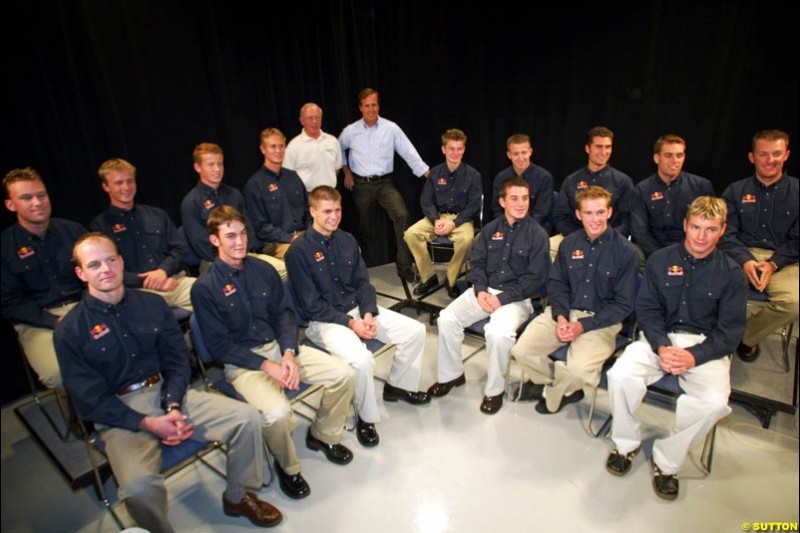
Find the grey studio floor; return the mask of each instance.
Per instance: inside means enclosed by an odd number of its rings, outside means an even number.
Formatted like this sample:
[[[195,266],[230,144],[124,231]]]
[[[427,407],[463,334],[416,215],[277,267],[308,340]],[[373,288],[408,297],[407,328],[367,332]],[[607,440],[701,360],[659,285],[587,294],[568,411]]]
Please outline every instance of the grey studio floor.
[[[261,490],[261,496],[279,507],[286,517],[277,530],[288,532],[399,532],[594,531],[742,531],[742,522],[798,522],[798,417],[779,412],[769,430],[762,429],[756,418],[739,404],[718,427],[712,474],[704,479],[696,465],[700,449],[694,451],[681,472],[681,494],[675,502],[660,501],[652,491],[649,465],[652,437],[665,434],[674,417],[672,410],[658,403],[645,403],[640,412],[647,443],[627,477],[615,478],[603,468],[612,441],[588,436],[582,426],[588,413],[587,399],[553,416],[537,415],[531,403],[506,403],[499,413],[491,417],[478,412],[486,377],[486,354],[478,340],[466,338],[464,356],[479,350],[466,364],[467,385],[419,409],[404,403],[382,405],[381,444],[375,449],[362,448],[352,433],[345,433],[344,442],[356,453],[353,463],[343,467],[328,463],[322,454],[305,449],[304,436],[309,422],[296,415],[294,437],[313,494],[301,501],[288,500],[274,484]],[[114,523],[90,488],[73,492],[34,437],[27,432],[10,405],[2,410],[2,532],[66,531],[101,532],[117,530]],[[167,480],[171,521],[179,531],[229,532],[259,529],[243,519],[224,516],[219,499],[225,482],[197,462]],[[424,390],[436,380],[437,328],[429,326],[421,386]],[[371,277],[379,292],[399,296],[403,293],[391,266],[371,268]],[[378,359],[376,375],[387,376],[391,359],[387,356]],[[607,392],[602,388],[597,401],[600,413],[607,413]],[[434,303],[448,303],[442,290],[428,299]],[[215,451],[214,461],[224,466],[223,456]],[[113,480],[107,481],[106,488],[115,495]],[[390,306],[394,301],[381,297],[379,303]]]

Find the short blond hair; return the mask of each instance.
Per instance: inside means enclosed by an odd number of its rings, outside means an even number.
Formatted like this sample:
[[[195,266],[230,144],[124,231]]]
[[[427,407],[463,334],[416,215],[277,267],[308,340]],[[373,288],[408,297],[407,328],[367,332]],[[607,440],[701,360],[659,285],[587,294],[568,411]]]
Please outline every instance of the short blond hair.
[[[726,202],[721,198],[710,196],[702,196],[697,198],[690,204],[685,217],[687,221],[693,216],[698,216],[704,219],[718,221],[725,225],[727,219],[728,211]]]
[[[606,199],[606,207],[611,207],[612,203],[612,194],[603,187],[593,185],[578,191],[575,197],[575,205],[579,210],[582,206],[582,202],[585,200],[602,199]]]
[[[102,163],[98,170],[98,174],[102,183],[107,183],[107,175],[113,172],[130,172],[135,179],[136,175],[136,168],[129,162],[121,158],[112,158]]]
[[[447,130],[442,134],[441,138],[442,142],[442,146],[446,145],[448,141],[462,142],[465,146],[467,141],[467,137],[463,131],[459,129],[453,128]]]
[[[269,137],[277,135],[282,138],[285,143],[286,137],[279,129],[275,128],[265,128],[260,134],[259,146],[263,146],[266,141]]]

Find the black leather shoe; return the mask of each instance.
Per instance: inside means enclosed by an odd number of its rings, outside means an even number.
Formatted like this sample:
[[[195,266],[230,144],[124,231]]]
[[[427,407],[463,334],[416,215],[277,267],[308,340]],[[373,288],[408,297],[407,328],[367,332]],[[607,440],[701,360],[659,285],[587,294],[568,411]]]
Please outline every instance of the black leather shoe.
[[[453,388],[464,385],[466,382],[464,373],[453,380],[443,383],[437,382],[430,387],[427,392],[430,397],[441,397],[447,395]]]
[[[415,267],[407,267],[402,269],[398,267],[397,272],[398,276],[403,279],[408,283],[414,284],[420,282],[420,277]]]
[[[415,287],[412,294],[419,295],[424,295],[439,284],[438,276],[435,273],[431,278],[420,284]]]
[[[384,386],[383,393],[383,401],[394,402],[401,400],[413,405],[420,405],[429,403],[431,399],[429,395],[425,392],[417,391],[407,391],[391,385],[387,382]]]
[[[492,396],[485,396],[480,406],[480,411],[486,414],[494,414],[499,411],[503,404],[503,394]]]
[[[275,467],[280,487],[285,495],[293,499],[302,499],[306,497],[310,494],[310,487],[300,473],[293,475],[287,474],[282,468],[279,463],[275,461]]]
[[[281,523],[283,517],[279,510],[267,502],[261,500],[252,492],[247,492],[244,498],[238,503],[231,503],[223,498],[223,510],[226,515],[238,517],[243,516],[249,520],[255,525],[263,527],[272,527]]]
[[[322,451],[328,460],[336,464],[344,465],[350,463],[353,458],[353,453],[346,446],[339,444],[329,444],[313,436],[309,427],[306,437],[306,447],[315,451]]]
[[[447,283],[446,288],[448,296],[452,299],[456,299],[459,295],[460,297],[461,292],[457,286],[452,286],[448,284]]]
[[[357,423],[356,430],[357,439],[362,446],[367,447],[374,447],[378,445],[380,440],[376,429],[374,423],[368,423],[359,418]]]
[[[641,451],[641,445],[634,450],[626,454],[622,454],[616,449],[614,449],[607,459],[606,466],[607,471],[613,475],[618,476],[623,476],[628,473],[631,467],[633,458]]]
[[[663,473],[655,463],[654,459],[651,457],[651,462],[653,473],[653,486],[657,496],[663,499],[671,501],[677,499],[679,492],[679,483],[677,475],[671,475]]]
[[[535,384],[531,381],[526,381],[521,388],[517,387],[512,391],[511,397],[517,399],[514,401],[524,401],[543,400],[543,395],[544,385]]]
[[[751,347],[747,345],[742,342],[741,341],[737,348],[736,352],[739,358],[740,359],[745,362],[752,362],[756,360],[759,356],[760,350],[758,345]]]
[[[579,390],[568,396],[563,397],[560,406],[553,412],[549,411],[546,404],[546,398],[542,398],[535,407],[536,411],[541,414],[554,414],[559,412],[564,407],[572,403],[576,403],[580,401],[584,398],[584,394],[583,390]]]

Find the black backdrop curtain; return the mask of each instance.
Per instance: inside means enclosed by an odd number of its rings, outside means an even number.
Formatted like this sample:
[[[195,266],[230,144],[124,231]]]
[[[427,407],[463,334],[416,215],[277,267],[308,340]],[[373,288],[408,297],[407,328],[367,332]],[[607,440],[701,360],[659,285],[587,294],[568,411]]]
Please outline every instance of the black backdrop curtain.
[[[52,198],[54,215],[88,223],[106,204],[95,170],[109,157],[124,157],[138,167],[138,201],[163,207],[179,222],[179,201],[197,180],[191,165],[191,149],[202,140],[219,143],[225,151],[225,181],[240,188],[262,162],[257,136],[264,127],[278,126],[290,139],[299,132],[298,111],[303,102],[316,101],[324,110],[323,130],[335,135],[359,116],[355,94],[366,85],[381,91],[381,114],[399,123],[429,165],[441,162],[439,134],[450,126],[463,129],[469,137],[466,160],[483,174],[488,206],[492,176],[507,165],[504,142],[509,134],[522,131],[533,136],[534,160],[552,172],[557,181],[586,163],[583,136],[592,125],[608,125],[616,134],[612,165],[639,180],[653,172],[652,144],[659,135],[673,131],[688,140],[686,170],[712,179],[719,194],[729,182],[753,173],[746,156],[752,134],[760,128],[782,128],[798,141],[798,41],[790,3],[653,1],[594,4],[588,9],[572,3],[486,5],[472,8],[461,2],[435,3],[362,1],[300,2],[291,7],[264,2],[61,0],[5,3],[3,10],[2,51],[3,70],[0,171],[31,165],[43,175]],[[422,215],[417,201],[421,185],[403,163],[396,164],[396,179],[414,218]],[[3,402],[20,394],[20,359],[8,354],[3,383]],[[391,243],[382,243],[370,260],[374,264],[392,261]],[[344,228],[354,232],[356,216],[346,193]],[[14,347],[13,333],[3,324],[3,347]],[[797,175],[797,160],[790,158],[789,173]],[[3,228],[14,220],[3,212]]]

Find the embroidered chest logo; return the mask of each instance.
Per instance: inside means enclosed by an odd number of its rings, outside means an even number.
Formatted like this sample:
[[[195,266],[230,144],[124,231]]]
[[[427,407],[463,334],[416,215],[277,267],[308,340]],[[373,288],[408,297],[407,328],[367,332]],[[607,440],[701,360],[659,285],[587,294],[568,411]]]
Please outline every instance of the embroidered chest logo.
[[[669,267],[668,266],[667,272],[668,276],[683,276],[684,274],[684,270],[682,266],[678,265],[674,265]]]
[[[17,252],[19,259],[24,259],[32,256],[36,253],[35,252],[33,248],[29,246],[23,246],[19,248]]]
[[[123,232],[127,229],[125,225],[121,223],[116,223],[112,228],[113,233],[119,233]]]
[[[659,192],[661,191],[656,191],[651,194],[651,200],[654,201],[661,200],[664,198],[663,193]]]
[[[494,233],[493,234],[491,238],[492,240],[496,240],[502,241],[504,236],[502,232],[498,231]]]
[[[228,297],[237,292],[236,288],[233,284],[229,283],[224,286],[222,290],[225,297]]]
[[[270,183],[267,188],[269,192],[274,192],[278,190],[278,185],[274,183]]]
[[[572,254],[571,258],[574,260],[580,260],[584,259],[584,254],[583,250],[577,249],[572,252]]]
[[[324,260],[325,258],[324,254],[320,251],[318,251],[314,253],[314,259],[316,262],[320,262]]]
[[[203,207],[207,210],[209,210],[213,208],[216,204],[210,199],[206,199],[203,204]]]
[[[588,187],[588,183],[585,181],[582,180],[578,182],[577,187],[578,190],[584,189]]]
[[[443,177],[442,177],[438,179],[437,184],[440,185],[447,185],[447,179]]]
[[[745,194],[742,198],[742,203],[756,203],[757,201],[756,195],[752,194]]]
[[[110,330],[106,324],[98,324],[91,328],[90,334],[94,340],[98,340],[110,332]]]

